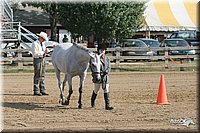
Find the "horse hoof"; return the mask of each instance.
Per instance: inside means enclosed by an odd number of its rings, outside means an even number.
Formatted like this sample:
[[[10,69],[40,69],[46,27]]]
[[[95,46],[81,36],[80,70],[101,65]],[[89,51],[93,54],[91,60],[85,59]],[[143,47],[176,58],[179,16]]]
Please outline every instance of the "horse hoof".
[[[61,102],[61,105],[66,105],[66,103],[65,102]]]
[[[79,105],[78,108],[81,109],[82,109],[82,105]]]
[[[62,100],[61,105],[69,105],[69,102],[65,101],[64,103]]]
[[[64,104],[67,105],[69,105],[69,101],[66,100]]]

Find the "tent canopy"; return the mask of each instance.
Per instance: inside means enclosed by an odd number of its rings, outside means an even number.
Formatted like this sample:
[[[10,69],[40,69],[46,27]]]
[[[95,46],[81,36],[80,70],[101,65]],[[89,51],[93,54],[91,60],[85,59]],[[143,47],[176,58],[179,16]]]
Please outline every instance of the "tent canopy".
[[[187,30],[197,30],[198,24],[197,20],[198,16],[198,4],[199,0],[151,0],[146,3],[146,7],[147,7],[144,13],[145,20],[146,22],[146,26],[139,30],[142,31],[147,30],[152,31],[168,31]]]

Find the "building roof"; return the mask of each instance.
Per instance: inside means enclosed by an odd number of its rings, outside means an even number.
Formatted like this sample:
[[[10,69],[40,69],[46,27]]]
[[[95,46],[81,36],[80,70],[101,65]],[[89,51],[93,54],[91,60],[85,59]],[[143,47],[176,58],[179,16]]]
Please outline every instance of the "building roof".
[[[21,22],[22,26],[50,26],[49,15],[49,14],[44,11],[40,8],[35,7],[31,6],[27,6],[25,7],[21,6],[15,11],[14,12],[14,21],[18,21]],[[60,24],[56,25],[59,26],[60,26]]]

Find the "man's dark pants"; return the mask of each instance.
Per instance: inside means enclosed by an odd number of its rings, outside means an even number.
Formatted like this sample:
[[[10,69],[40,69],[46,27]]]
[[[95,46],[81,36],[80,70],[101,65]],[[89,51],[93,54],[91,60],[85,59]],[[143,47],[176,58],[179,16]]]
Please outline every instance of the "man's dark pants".
[[[33,59],[34,71],[34,88],[33,92],[34,90],[34,94],[39,93],[39,89],[40,89],[40,93],[44,93],[45,91],[44,78],[45,80],[45,59],[43,58],[35,58]]]

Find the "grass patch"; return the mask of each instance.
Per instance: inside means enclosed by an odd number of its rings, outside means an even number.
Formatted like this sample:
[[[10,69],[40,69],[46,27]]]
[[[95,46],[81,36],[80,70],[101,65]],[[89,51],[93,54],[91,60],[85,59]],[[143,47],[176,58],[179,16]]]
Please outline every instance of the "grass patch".
[[[156,72],[171,71],[197,71],[197,69],[191,68],[185,68],[181,70],[179,69],[181,68],[172,69],[156,68],[133,68],[135,69],[131,68],[113,68],[112,67],[111,72]],[[34,70],[25,69],[21,70],[15,69],[9,69],[5,70],[2,70],[2,73],[34,73]],[[53,69],[46,69],[46,73],[55,73],[55,70]],[[88,71],[89,73],[89,70]]]
[[[49,73],[55,73],[55,69],[46,69],[46,72]]]
[[[17,73],[21,72],[28,73],[33,73],[33,70],[29,70],[25,69],[21,70],[15,69],[5,69],[7,70],[2,70],[2,73]]]
[[[198,71],[198,67],[190,67],[182,68],[182,69],[179,67],[163,68],[165,67],[157,67],[143,68],[137,67],[139,68],[133,67],[135,68],[127,67],[122,67],[120,68],[113,68],[112,67],[111,72],[163,72],[167,71],[165,72],[172,71]],[[2,69],[2,73],[34,73],[34,72],[33,68],[26,68],[22,70],[18,70],[17,68],[13,68],[9,69],[10,68],[4,68],[6,69]],[[45,69],[46,73],[55,73],[55,69],[51,67]],[[88,69],[88,72],[90,72],[90,69]]]
[[[147,72],[160,71],[165,71],[165,69],[163,68],[148,68],[150,69],[146,68],[112,68],[111,72],[117,72],[115,71],[120,72]]]
[[[15,69],[6,69],[1,71],[3,72],[1,73],[34,73],[34,70],[26,69],[21,70]],[[46,69],[46,73],[53,73],[56,71],[53,69]]]
[[[198,69],[194,67],[185,68],[181,68],[183,69],[176,67],[178,68],[113,68],[112,67],[111,72],[163,72],[167,71],[165,72],[172,71],[198,71]]]

